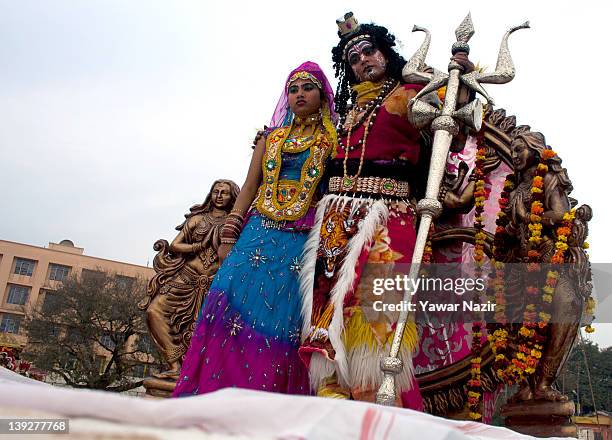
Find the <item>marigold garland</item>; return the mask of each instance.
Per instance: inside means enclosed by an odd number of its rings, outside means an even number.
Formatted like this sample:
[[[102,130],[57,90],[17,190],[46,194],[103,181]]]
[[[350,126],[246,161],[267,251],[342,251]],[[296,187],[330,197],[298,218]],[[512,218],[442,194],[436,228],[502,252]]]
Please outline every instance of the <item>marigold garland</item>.
[[[496,227],[493,244],[493,258],[492,263],[494,275],[490,281],[489,286],[493,291],[496,308],[494,316],[494,321],[498,325],[491,325],[488,336],[488,340],[490,344],[495,357],[493,364],[493,368],[497,376],[502,379],[504,378],[504,371],[509,361],[506,357],[510,327],[505,314],[506,305],[504,288],[505,284],[504,276],[505,272],[505,265],[503,261],[503,257],[507,247],[507,243],[510,238],[506,228],[509,222],[506,212],[508,206],[510,194],[515,186],[515,177],[512,173],[506,176],[503,188],[498,202],[499,206],[496,222]]]
[[[433,222],[431,222],[429,227],[428,234],[422,258],[422,264],[430,264],[432,260],[432,256],[433,254],[431,238],[433,234],[435,231],[435,227]]]
[[[484,132],[480,132],[477,138],[477,149],[474,173],[475,177],[475,189],[474,193],[475,207],[474,227],[476,231],[474,249],[474,258],[475,264],[474,277],[479,279],[482,275],[482,267],[484,263],[484,247],[486,235],[484,233],[483,215],[485,203],[488,197],[488,193],[485,188],[485,177],[483,172],[486,149],[484,143]],[[482,331],[482,326],[481,322],[476,320],[481,318],[473,318],[472,329],[471,365],[470,378],[467,384],[468,393],[467,406],[470,418],[478,421],[482,421],[482,401],[483,393],[481,379],[481,360],[482,347],[481,343]]]
[[[540,289],[537,285],[540,277],[542,256],[538,249],[542,239],[542,215],[544,211],[544,177],[548,171],[548,166],[543,162],[555,157],[556,153],[547,149],[541,154],[542,162],[537,166],[531,189],[532,199],[530,210],[528,261],[527,267],[530,284],[525,290],[530,299],[523,314],[523,322],[515,337],[519,347],[512,359],[508,359],[507,352],[510,327],[503,313],[505,303],[498,310],[495,317],[498,323],[502,323],[502,328],[497,328],[488,338],[495,356],[494,369],[498,377],[508,384],[521,382],[529,375],[535,372],[542,354],[544,338],[543,332],[552,318],[548,310],[553,300],[555,289],[559,275],[558,271],[552,270],[547,271],[545,285]],[[555,253],[551,260],[551,264],[562,264],[565,260],[565,253],[574,218],[574,210],[564,215],[562,223],[556,230],[557,239],[555,245]],[[507,235],[505,227],[508,223],[503,212],[507,206],[507,200],[513,185],[512,179],[508,175],[500,201],[500,211],[498,215],[494,251],[494,257],[501,256],[499,245],[504,243],[504,236]],[[495,276],[493,286],[497,301],[502,300],[504,295],[503,272],[503,263],[494,261]],[[537,310],[536,299],[541,292],[543,308]]]

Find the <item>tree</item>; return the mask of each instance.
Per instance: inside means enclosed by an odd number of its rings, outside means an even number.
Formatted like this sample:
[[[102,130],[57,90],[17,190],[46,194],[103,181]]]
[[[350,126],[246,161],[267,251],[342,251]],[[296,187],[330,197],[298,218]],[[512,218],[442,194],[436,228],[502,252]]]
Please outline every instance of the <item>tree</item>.
[[[575,345],[557,380],[557,387],[580,405],[581,414],[593,413],[595,409],[612,412],[612,347],[600,350],[597,344],[586,340]],[[587,374],[587,365],[591,380],[589,385],[589,374]],[[593,390],[593,397],[591,393],[591,385]]]
[[[159,354],[147,344],[137,342],[148,337],[144,313],[138,309],[138,304],[144,297],[146,290],[146,280],[118,276],[111,273],[84,270],[80,277],[72,276],[63,281],[58,290],[46,292],[42,307],[29,311],[25,324],[29,340],[22,356],[33,362],[36,367],[59,376],[70,386],[78,388],[88,388],[119,392],[142,386],[143,380],[134,376],[142,375],[142,364],[160,364]]]

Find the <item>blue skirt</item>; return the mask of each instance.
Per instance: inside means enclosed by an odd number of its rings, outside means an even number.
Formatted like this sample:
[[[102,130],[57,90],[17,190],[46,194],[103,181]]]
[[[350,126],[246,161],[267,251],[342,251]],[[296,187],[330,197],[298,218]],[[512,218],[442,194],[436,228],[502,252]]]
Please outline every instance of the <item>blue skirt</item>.
[[[308,235],[308,231],[286,231],[264,227],[264,217],[255,214],[250,216],[238,240],[218,271],[203,305],[192,340],[184,361],[174,395],[179,396],[204,393],[227,387],[238,387],[296,394],[309,394],[308,371],[298,357],[302,320],[298,278],[301,267],[301,254]]]

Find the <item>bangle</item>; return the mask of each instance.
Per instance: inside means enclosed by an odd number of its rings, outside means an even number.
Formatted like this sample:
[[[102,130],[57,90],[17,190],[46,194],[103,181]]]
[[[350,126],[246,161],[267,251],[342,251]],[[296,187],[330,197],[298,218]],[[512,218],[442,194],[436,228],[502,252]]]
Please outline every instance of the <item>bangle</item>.
[[[203,246],[202,242],[197,242],[192,244],[192,252],[194,253],[198,253],[202,251]]]
[[[227,219],[234,218],[239,219],[242,223],[244,220],[243,214],[242,216],[239,212],[239,211],[232,211],[228,214]]]
[[[444,200],[449,188],[444,185],[444,186],[441,187],[438,196],[438,201],[441,201],[439,202],[444,203]]]
[[[232,245],[236,243],[237,241],[237,239],[233,238],[221,238],[221,244],[228,244]]]
[[[232,212],[227,217],[225,223],[222,228],[221,233],[221,237],[229,239],[235,239],[239,236],[243,226],[244,221],[243,217],[239,214]]]
[[[221,230],[221,239],[227,242],[223,244],[231,244],[235,243],[241,232],[243,225],[243,219],[240,215],[232,213],[227,217],[226,221]],[[234,241],[230,243],[231,239]]]

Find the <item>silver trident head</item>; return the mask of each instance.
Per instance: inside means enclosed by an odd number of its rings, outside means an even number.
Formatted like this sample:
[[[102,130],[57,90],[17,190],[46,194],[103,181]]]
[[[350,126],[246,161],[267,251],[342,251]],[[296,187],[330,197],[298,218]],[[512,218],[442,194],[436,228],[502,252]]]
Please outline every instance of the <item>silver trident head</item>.
[[[407,63],[401,73],[405,82],[425,85],[412,100],[412,119],[416,126],[421,127],[425,126],[440,114],[438,110],[431,106],[422,102],[415,106],[418,100],[425,95],[439,89],[448,84],[449,74],[435,69],[425,72],[425,61],[431,41],[431,34],[427,29],[415,25],[412,32],[425,32],[425,40]],[[483,96],[489,103],[494,104],[493,100],[480,84],[486,83],[503,84],[512,80],[515,74],[515,70],[508,46],[508,37],[517,30],[529,27],[529,21],[508,30],[502,38],[495,71],[490,73],[486,73],[475,71],[459,76],[459,81],[472,90]],[[452,50],[453,54],[460,52],[470,53],[468,42],[475,33],[470,13],[468,14],[455,31],[457,40],[453,45]],[[466,109],[456,116],[467,122]],[[478,126],[475,120],[470,123],[474,127]]]

